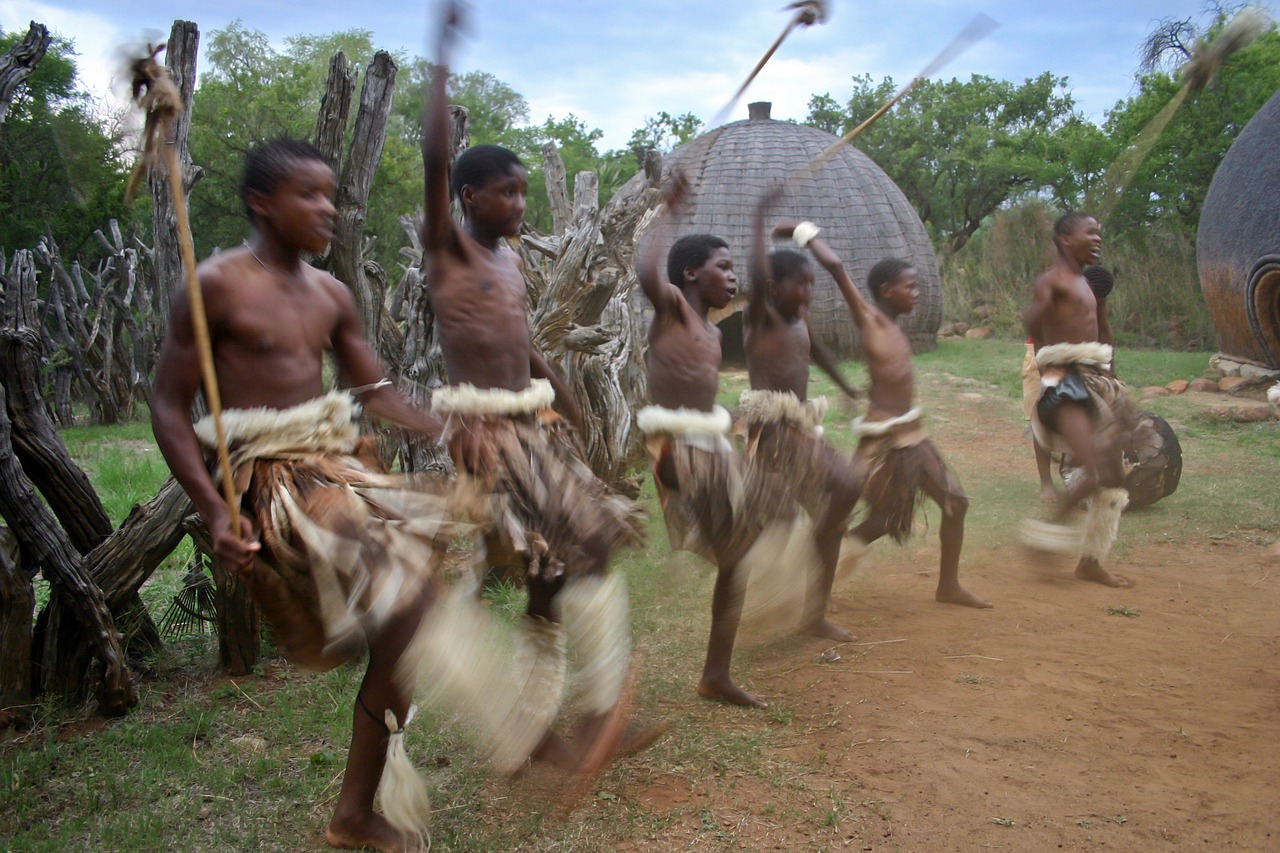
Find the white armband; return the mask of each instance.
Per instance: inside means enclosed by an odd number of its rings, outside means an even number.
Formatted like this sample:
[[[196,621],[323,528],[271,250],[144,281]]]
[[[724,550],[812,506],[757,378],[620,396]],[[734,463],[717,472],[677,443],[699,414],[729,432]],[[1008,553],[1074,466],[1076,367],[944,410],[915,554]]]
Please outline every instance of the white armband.
[[[793,233],[793,240],[798,247],[805,248],[820,232],[820,228],[810,221],[804,221],[795,226]]]

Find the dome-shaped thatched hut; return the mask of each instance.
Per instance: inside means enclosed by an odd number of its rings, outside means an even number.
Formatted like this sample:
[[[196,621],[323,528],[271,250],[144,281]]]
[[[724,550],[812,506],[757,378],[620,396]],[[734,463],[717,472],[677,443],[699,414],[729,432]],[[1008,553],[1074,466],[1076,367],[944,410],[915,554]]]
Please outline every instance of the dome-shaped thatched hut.
[[[917,352],[934,350],[942,313],[942,297],[936,257],[922,222],[904,194],[864,152],[844,145],[836,155],[814,174],[796,183],[769,215],[769,225],[778,218],[809,219],[823,227],[823,237],[843,259],[852,279],[864,293],[867,273],[876,262],[887,257],[903,257],[915,263],[920,276],[920,298],[915,312],[901,321]],[[771,120],[769,103],[750,104],[751,118],[723,125],[675,149],[664,162],[664,173],[679,165],[691,180],[689,207],[674,222],[674,236],[707,231],[728,240],[743,289],[735,303],[745,304],[755,204],[769,186],[803,169],[814,158],[838,140],[836,136],[814,127]],[[856,354],[858,338],[845,303],[831,277],[818,267],[810,322],[816,334],[843,358]],[[724,320],[726,357],[740,344],[740,319]]]
[[[1280,92],[1276,93],[1244,128],[1220,164],[1203,204],[1197,244],[1199,275],[1222,353],[1233,360],[1253,362],[1272,368],[1280,368],[1280,144]]]

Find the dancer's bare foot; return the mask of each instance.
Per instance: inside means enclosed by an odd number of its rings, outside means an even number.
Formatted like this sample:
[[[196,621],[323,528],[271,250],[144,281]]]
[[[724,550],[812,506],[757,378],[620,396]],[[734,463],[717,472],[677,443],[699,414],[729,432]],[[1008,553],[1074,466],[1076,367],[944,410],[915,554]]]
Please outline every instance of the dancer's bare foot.
[[[801,631],[805,634],[838,642],[850,642],[856,639],[855,635],[825,619],[820,619],[802,626]]]
[[[666,722],[643,724],[633,719],[628,726],[618,747],[616,755],[620,757],[634,755],[648,748],[668,730],[669,726]]]
[[[734,684],[727,676],[718,678],[709,678],[704,676],[697,688],[699,695],[707,699],[722,701],[741,706],[764,709],[768,708],[768,704]]]
[[[1118,588],[1127,588],[1132,586],[1131,582],[1125,578],[1118,575],[1114,575],[1103,569],[1096,560],[1089,558],[1082,558],[1075,571],[1075,576],[1080,579],[1099,583],[1109,587]]]
[[[958,584],[951,586],[944,586],[940,584],[935,595],[936,602],[956,604],[981,609],[992,608],[993,604],[984,598],[963,588]]]
[[[1056,502],[1059,496],[1058,492],[1052,484],[1043,484],[1040,489],[1039,500],[1043,503],[1052,503]]]
[[[387,853],[410,853],[426,849],[396,829],[380,814],[370,813],[365,819],[341,820],[336,814],[325,832],[326,842],[332,847],[342,849],[363,849],[370,848]]]
[[[584,742],[580,760],[575,768],[576,777],[563,793],[560,810],[561,816],[566,816],[589,791],[611,760],[618,755],[628,725],[633,704],[636,670],[632,667],[620,697],[613,707],[605,713],[592,715],[582,721],[579,728],[579,736]]]
[[[562,737],[549,730],[530,756],[531,760],[544,762],[563,771],[572,771],[577,767],[579,756]]]

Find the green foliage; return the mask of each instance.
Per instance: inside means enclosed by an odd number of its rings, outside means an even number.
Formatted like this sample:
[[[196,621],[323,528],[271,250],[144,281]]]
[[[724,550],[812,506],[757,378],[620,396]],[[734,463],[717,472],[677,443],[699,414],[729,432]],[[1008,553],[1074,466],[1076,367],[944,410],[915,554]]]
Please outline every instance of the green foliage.
[[[855,141],[905,193],[936,240],[953,252],[961,248],[993,212],[1010,199],[1055,183],[1066,193],[1079,191],[1063,173],[1067,164],[1086,157],[1070,147],[1096,142],[1075,110],[1064,79],[1047,72],[1020,85],[975,74],[966,82],[925,80]],[[844,109],[828,93],[811,99],[807,122],[842,135],[859,124],[891,98],[898,88],[890,77],[876,83],[867,75],[853,77],[854,89]]]
[[[361,74],[374,53],[370,31],[354,30],[323,36],[297,36],[287,39],[284,52],[276,52],[263,32],[248,29],[238,20],[223,29],[212,32],[205,43],[202,57],[205,67],[193,99],[190,144],[192,160],[204,170],[204,178],[192,194],[190,209],[198,255],[238,244],[249,231],[239,193],[245,151],[263,142],[283,136],[312,139],[331,56],[340,50]],[[375,177],[372,193],[378,195],[386,182]],[[371,200],[370,210],[382,209]]]
[[[45,233],[53,234],[67,259],[78,259],[91,249],[93,230],[104,227],[109,219],[127,220],[123,191],[126,168],[121,157],[120,120],[78,87],[74,47],[66,40],[55,36],[44,58],[17,92],[6,120],[0,126],[0,208],[6,212],[0,219],[0,248],[32,248]],[[25,33],[0,34],[0,55],[22,40]]]
[[[628,148],[635,160],[637,168],[642,167],[646,150],[655,150],[665,154],[670,152],[673,148],[690,140],[701,132],[703,125],[702,121],[691,113],[674,116],[663,110],[657,116],[646,118],[643,126],[633,131],[628,143]]]

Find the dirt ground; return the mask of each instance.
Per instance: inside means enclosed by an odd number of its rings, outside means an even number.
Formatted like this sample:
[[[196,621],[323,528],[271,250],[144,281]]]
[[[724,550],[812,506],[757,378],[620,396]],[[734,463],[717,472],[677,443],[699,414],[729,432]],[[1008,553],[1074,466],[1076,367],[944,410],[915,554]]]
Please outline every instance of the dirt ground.
[[[858,632],[858,643],[831,648],[818,640],[793,640],[755,655],[748,684],[786,712],[784,733],[767,739],[760,760],[782,778],[724,770],[710,781],[668,771],[628,785],[627,796],[642,808],[670,819],[666,829],[633,849],[743,849],[908,851],[1063,850],[1280,850],[1280,631],[1280,562],[1266,559],[1258,546],[1224,537],[1179,544],[1129,542],[1113,569],[1134,581],[1132,590],[1112,590],[1071,578],[1072,562],[1038,563],[1013,542],[965,550],[961,579],[997,605],[984,612],[933,603],[938,541],[933,533],[902,548],[879,542],[874,567],[837,589],[835,621]],[[947,435],[943,453],[961,454],[963,480],[983,470],[1019,468],[1028,474],[1026,514],[1036,513],[1034,480],[1025,444],[992,440],[976,399],[968,423]],[[1189,456],[1184,478],[1213,476]],[[716,726],[742,726],[742,717],[726,712]],[[1182,514],[1168,511],[1159,523],[1176,529]]]

